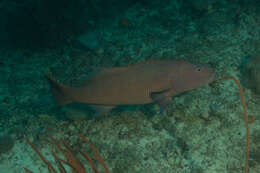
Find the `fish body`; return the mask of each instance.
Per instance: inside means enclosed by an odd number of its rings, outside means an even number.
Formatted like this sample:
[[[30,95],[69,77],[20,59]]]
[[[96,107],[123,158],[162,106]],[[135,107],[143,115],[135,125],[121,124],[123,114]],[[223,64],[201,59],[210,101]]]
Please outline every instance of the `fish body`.
[[[215,74],[212,68],[206,66],[193,64],[184,61],[170,60],[151,60],[147,62],[131,65],[124,67],[115,67],[106,69],[90,78],[86,84],[78,87],[72,87],[59,83],[51,77],[48,77],[52,92],[58,105],[64,105],[75,102],[85,103],[93,105],[100,108],[106,108],[110,109],[118,105],[145,104],[153,102],[157,102],[162,109],[168,104],[172,96],[176,95],[182,92],[200,87],[214,80]]]

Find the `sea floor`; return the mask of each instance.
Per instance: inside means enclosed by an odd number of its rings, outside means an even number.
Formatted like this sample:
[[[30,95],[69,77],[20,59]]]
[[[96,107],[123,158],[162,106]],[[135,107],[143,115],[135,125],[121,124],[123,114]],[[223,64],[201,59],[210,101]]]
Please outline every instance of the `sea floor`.
[[[172,102],[163,114],[159,114],[159,108],[156,104],[120,107],[112,111],[103,117],[95,117],[87,105],[73,105],[62,107],[55,106],[44,73],[51,72],[55,78],[67,84],[78,85],[95,70],[103,67],[124,66],[153,59],[180,59],[194,63],[209,64],[216,70],[217,78],[231,75],[242,81],[249,118],[250,140],[250,148],[249,167],[250,173],[259,173],[260,167],[260,101],[256,93],[243,82],[246,77],[243,73],[243,61],[260,55],[260,16],[259,11],[241,11],[239,24],[234,21],[225,13],[213,8],[201,19],[193,20],[188,16],[179,16],[170,12],[176,7],[171,6],[149,9],[136,10],[141,7],[137,5],[128,9],[123,16],[118,16],[111,24],[96,32],[102,33],[103,40],[107,44],[102,44],[96,49],[83,51],[66,44],[63,48],[53,48],[33,50],[19,49],[0,49],[0,58],[0,169],[0,173],[22,173],[26,167],[35,173],[48,173],[48,167],[25,140],[29,139],[45,158],[57,169],[57,164],[52,155],[53,151],[61,158],[65,158],[50,139],[50,135],[61,144],[61,139],[65,140],[71,147],[75,155],[79,158],[86,168],[86,172],[92,172],[91,164],[80,155],[80,151],[88,153],[101,173],[106,172],[97,160],[93,151],[88,144],[81,139],[79,135],[84,135],[99,151],[103,160],[111,173],[221,173],[242,173],[245,165],[246,143],[246,130],[238,87],[231,81],[216,82],[172,98]],[[118,24],[123,17],[130,21],[122,26]],[[65,170],[71,171],[69,167],[65,166]]]

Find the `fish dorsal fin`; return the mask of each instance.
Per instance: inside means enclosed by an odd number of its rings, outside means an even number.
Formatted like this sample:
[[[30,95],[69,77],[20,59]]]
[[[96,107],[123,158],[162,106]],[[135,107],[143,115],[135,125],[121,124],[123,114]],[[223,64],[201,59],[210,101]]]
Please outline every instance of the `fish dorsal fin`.
[[[116,73],[120,74],[121,72],[125,71],[130,68],[128,67],[133,67],[138,66],[143,64],[147,64],[152,63],[159,62],[162,60],[155,60],[151,59],[151,60],[144,61],[133,64],[130,64],[126,66],[118,67],[101,67],[95,68],[95,69],[83,83],[86,84],[91,81],[107,77],[108,76],[112,75]]]
[[[107,68],[99,68],[94,72],[90,78],[92,79],[98,77],[106,76],[114,73],[119,73],[127,69],[127,67],[109,67]]]
[[[136,66],[137,65],[141,65],[153,63],[162,62],[162,60],[150,59],[149,60],[143,61],[138,62],[134,64],[130,64],[126,67]]]
[[[153,63],[157,62],[161,62],[161,60],[159,60],[149,59],[151,60],[143,61],[133,64],[129,64],[125,66],[117,67],[102,67],[96,68],[93,76],[90,77],[92,77],[105,75],[109,74],[116,73],[123,71],[129,68],[130,67],[138,65]]]
[[[87,85],[88,85],[89,82],[100,79],[106,78],[108,76],[113,74],[114,73],[119,73],[127,69],[127,67],[109,67],[105,68],[100,67],[96,68],[95,68],[93,72],[91,72],[91,74],[86,78],[81,80],[81,84],[82,86]]]
[[[124,67],[114,67],[104,68],[100,75],[104,74],[102,73],[106,74],[117,73],[123,71],[127,69],[127,66],[122,66]]]
[[[130,67],[138,66],[139,65],[152,63],[161,62],[161,60],[156,60],[150,59],[150,60],[139,62],[134,64],[130,64],[126,66],[118,67],[112,67],[104,68],[100,68],[100,72],[96,73],[97,74],[91,77],[100,76],[107,75],[115,73],[119,73],[126,70]]]

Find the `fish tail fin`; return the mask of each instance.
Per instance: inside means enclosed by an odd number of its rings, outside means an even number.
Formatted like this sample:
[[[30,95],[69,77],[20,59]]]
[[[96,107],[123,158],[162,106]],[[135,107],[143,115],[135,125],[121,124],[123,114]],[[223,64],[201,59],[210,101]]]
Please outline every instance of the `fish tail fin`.
[[[71,92],[71,87],[65,85],[60,83],[52,77],[51,73],[46,73],[46,76],[51,89],[52,95],[53,95],[55,104],[61,106],[73,103],[74,101],[70,95],[69,93]]]

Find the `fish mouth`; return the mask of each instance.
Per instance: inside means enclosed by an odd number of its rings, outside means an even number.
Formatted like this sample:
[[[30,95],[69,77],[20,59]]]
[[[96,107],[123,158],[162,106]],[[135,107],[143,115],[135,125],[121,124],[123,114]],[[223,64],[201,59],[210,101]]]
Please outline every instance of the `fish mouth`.
[[[209,82],[210,83],[212,82],[215,81],[216,77],[216,74],[213,69],[210,75]]]

